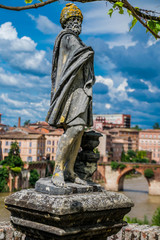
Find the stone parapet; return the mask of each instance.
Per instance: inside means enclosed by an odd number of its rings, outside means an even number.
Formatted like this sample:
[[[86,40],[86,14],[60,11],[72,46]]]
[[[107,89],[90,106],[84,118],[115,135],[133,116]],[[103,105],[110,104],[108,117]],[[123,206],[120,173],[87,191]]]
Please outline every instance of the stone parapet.
[[[151,227],[147,225],[130,224],[127,226],[122,228],[121,232],[120,230],[116,235],[113,235],[107,238],[106,240],[149,240],[160,240],[160,227],[156,226],[153,226]],[[10,222],[0,222],[0,240],[25,240],[25,235],[17,231],[11,226]]]

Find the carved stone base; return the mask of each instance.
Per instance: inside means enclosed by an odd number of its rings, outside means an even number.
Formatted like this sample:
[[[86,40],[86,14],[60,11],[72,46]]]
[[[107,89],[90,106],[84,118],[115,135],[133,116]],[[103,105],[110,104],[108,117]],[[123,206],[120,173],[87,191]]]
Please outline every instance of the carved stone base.
[[[51,181],[51,177],[47,177],[49,178],[42,178],[37,181],[35,186],[35,190],[38,192],[44,193],[52,195],[64,195],[80,193],[97,192],[102,192],[103,189],[102,189],[101,185],[96,184],[92,182],[88,182],[86,185],[82,185],[69,182],[67,182],[65,183],[65,187],[56,187]]]
[[[33,189],[28,189],[17,192],[7,197],[5,201],[6,206],[11,213],[11,222],[16,229],[26,234],[26,239],[35,240],[35,239],[46,240],[86,240],[106,240],[107,236],[117,233],[126,223],[123,220],[124,215],[129,212],[133,205],[132,201],[122,194],[104,191],[100,192],[91,192],[66,195],[51,195],[37,192]]]

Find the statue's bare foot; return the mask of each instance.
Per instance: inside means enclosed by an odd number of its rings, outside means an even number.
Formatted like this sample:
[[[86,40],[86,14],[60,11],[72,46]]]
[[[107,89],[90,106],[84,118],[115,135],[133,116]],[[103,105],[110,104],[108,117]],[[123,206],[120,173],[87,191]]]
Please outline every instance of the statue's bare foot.
[[[65,187],[65,183],[64,178],[63,171],[59,170],[60,171],[55,171],[53,174],[51,181],[55,186],[60,187]]]
[[[65,181],[68,181],[73,182],[77,184],[85,185],[88,183],[84,180],[80,179],[76,173],[74,172],[72,172],[68,170],[66,170],[65,173]]]

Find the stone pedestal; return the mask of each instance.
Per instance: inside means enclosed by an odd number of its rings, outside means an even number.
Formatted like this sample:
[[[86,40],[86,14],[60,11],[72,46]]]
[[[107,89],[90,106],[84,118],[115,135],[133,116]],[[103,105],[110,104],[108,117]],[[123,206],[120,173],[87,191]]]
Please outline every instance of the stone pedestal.
[[[11,222],[16,229],[26,234],[26,239],[35,240],[35,239],[48,240],[93,240],[95,239],[106,240],[107,236],[115,234],[126,224],[123,220],[124,215],[128,213],[133,205],[132,201],[122,194],[106,191],[94,184],[89,184],[84,186],[68,183],[65,188],[63,192],[58,189],[54,186],[50,186],[50,181],[49,177],[46,181],[40,180],[36,187],[37,191],[34,189],[23,190],[15,193],[7,197],[5,201],[6,206],[11,213]],[[45,192],[44,189],[46,189],[47,193],[37,192],[41,191]]]

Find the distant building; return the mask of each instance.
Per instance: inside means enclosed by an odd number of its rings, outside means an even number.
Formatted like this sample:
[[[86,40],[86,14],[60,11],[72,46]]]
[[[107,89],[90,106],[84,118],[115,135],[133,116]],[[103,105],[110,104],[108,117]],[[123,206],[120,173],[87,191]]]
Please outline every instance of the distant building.
[[[148,130],[144,130],[140,131],[139,136],[139,150],[145,150],[151,154],[152,161],[153,160],[160,162],[160,129],[146,129]]]
[[[101,140],[99,148],[101,157],[101,162],[103,157],[104,159],[104,161],[120,161],[121,159],[122,151],[124,151],[126,152],[131,149],[135,151],[138,150],[139,146],[139,131],[135,130],[136,129],[117,128],[112,128],[114,129],[104,130],[99,132],[103,133],[103,137],[100,138]],[[104,152],[104,147],[107,150],[105,151]],[[103,149],[103,151],[100,150]]]
[[[0,135],[0,148],[1,146],[0,153],[0,159],[3,160],[7,157],[10,149],[11,143],[16,142],[18,142],[20,150],[20,155],[22,159],[24,162],[28,162],[41,161],[43,158],[45,154],[45,139],[44,135],[39,134],[29,133],[21,131],[15,131],[11,132],[7,132],[4,134]]]
[[[131,116],[126,114],[108,114],[104,115],[93,115],[94,127],[97,130],[101,130],[113,128],[130,128],[131,124]]]

